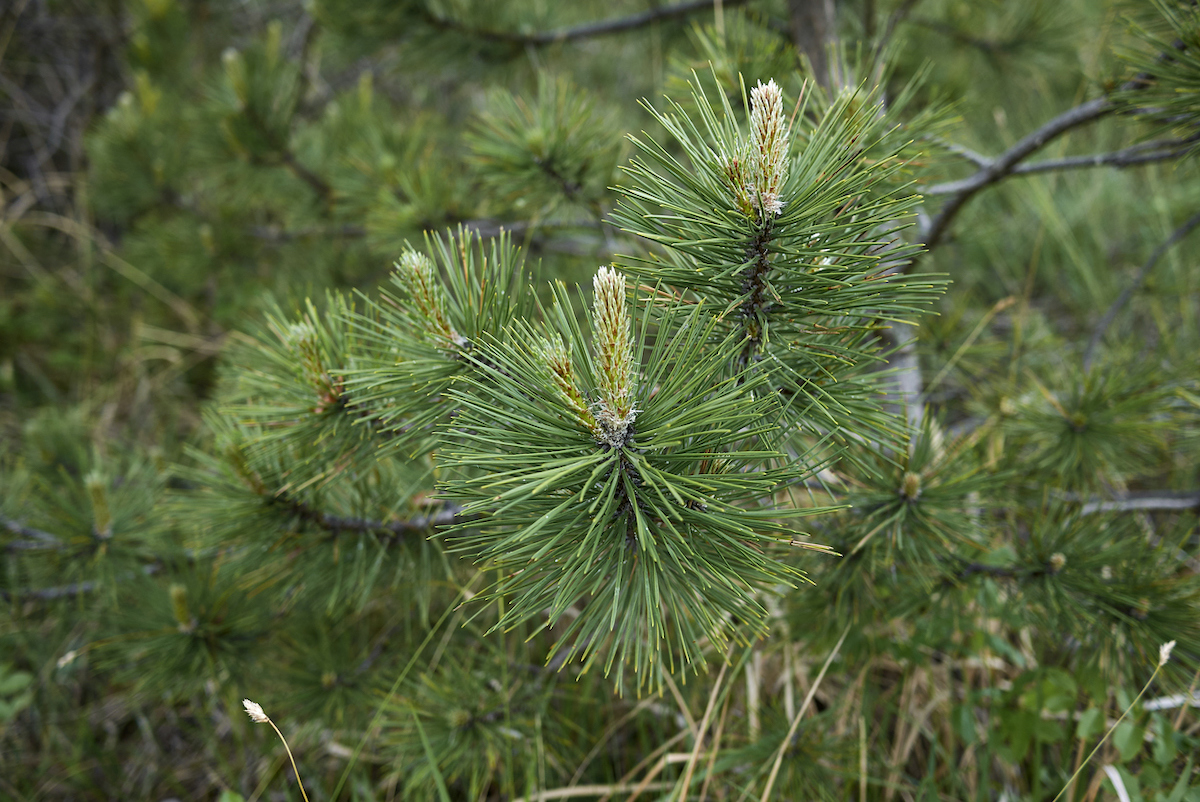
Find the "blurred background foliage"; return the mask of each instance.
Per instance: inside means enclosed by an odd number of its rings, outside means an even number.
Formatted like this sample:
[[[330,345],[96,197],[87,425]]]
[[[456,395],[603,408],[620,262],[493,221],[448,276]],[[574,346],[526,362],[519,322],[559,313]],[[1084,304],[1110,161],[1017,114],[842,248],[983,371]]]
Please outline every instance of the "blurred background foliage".
[[[240,698],[259,700],[288,735],[312,799],[503,799],[688,796],[734,799],[762,793],[777,755],[776,799],[1052,799],[1150,677],[1163,641],[1180,642],[1172,660],[1063,798],[1200,801],[1197,673],[1200,656],[1200,276],[1190,233],[1198,222],[1200,11],[1175,0],[760,0],[675,3],[507,0],[13,0],[0,12],[0,797],[15,799],[299,799],[282,747],[240,712]],[[931,248],[903,270],[948,276],[952,283],[917,328],[896,330],[894,365],[919,378],[908,451],[866,444],[790,493],[795,505],[852,504],[805,527],[843,557],[804,562],[816,584],[771,600],[771,635],[646,698],[614,695],[610,679],[556,661],[546,633],[490,631],[503,609],[460,606],[496,580],[426,536],[451,518],[432,496],[439,469],[431,445],[380,420],[331,415],[357,374],[388,361],[385,326],[414,326],[387,296],[390,268],[407,244],[430,250],[442,275],[476,270],[505,231],[524,253],[511,287],[552,278],[587,286],[595,267],[641,248],[611,220],[634,136],[664,140],[663,127],[637,101],[661,108],[664,93],[694,112],[689,80],[741,110],[742,88],[773,77],[792,104],[807,81],[815,115],[845,86],[878,84],[886,105],[877,129],[910,156],[900,177],[926,196],[917,225],[901,235]],[[993,160],[1051,121],[1084,110],[1001,172]],[[373,389],[403,408],[411,376]],[[301,439],[271,429],[283,416],[303,422]],[[372,360],[345,363],[363,342]]]

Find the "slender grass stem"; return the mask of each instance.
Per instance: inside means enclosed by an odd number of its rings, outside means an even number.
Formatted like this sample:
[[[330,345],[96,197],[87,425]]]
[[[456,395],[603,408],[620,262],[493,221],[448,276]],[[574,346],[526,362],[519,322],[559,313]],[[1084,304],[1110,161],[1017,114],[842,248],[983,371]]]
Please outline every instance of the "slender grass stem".
[[[1169,659],[1170,653],[1175,645],[1175,641],[1170,641],[1161,647],[1158,665],[1139,693],[1124,710],[1121,715],[1105,733],[1095,747],[1082,762],[1060,792],[1055,796],[1052,802],[1057,802],[1072,786],[1079,774],[1104,744],[1109,736],[1124,719],[1146,692],[1163,667]]]
[[[294,757],[286,740],[282,733],[270,718],[266,715],[261,706],[248,699],[243,699],[243,705],[247,713],[255,723],[268,723],[282,741],[290,761],[304,800],[308,802],[308,798],[295,762]]]

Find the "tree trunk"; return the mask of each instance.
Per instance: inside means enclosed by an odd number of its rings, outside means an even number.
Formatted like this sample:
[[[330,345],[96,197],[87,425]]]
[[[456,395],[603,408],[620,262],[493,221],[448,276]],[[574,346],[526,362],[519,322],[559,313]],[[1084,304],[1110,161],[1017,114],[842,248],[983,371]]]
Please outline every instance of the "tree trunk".
[[[835,5],[834,0],[788,0],[789,19],[793,42],[807,57],[812,66],[814,79],[824,88],[829,89],[833,85],[834,75],[830,67],[829,46],[836,43]]]

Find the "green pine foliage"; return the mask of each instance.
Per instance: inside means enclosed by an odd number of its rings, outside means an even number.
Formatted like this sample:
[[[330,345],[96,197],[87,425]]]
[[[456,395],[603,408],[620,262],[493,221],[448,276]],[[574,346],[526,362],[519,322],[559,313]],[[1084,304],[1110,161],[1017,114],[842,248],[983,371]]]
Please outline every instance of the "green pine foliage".
[[[714,3],[318,0],[302,3],[61,0],[0,16],[0,163],[0,799],[301,798],[289,753],[311,800],[632,798],[1200,800],[1196,696],[1200,664],[1200,284],[1194,254],[1200,19],[1190,2],[837,2],[829,76],[815,76],[793,25],[809,0]],[[65,53],[84,17],[96,20],[91,74]],[[244,715],[261,703],[288,745]]]

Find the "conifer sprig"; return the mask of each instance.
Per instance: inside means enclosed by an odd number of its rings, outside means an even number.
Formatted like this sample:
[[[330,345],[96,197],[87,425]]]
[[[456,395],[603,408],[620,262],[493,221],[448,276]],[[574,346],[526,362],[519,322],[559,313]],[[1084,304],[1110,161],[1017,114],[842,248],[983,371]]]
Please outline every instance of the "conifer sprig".
[[[605,671],[627,663],[638,673],[637,686],[658,685],[661,670],[673,670],[677,654],[685,667],[699,668],[706,648],[765,634],[766,611],[756,596],[759,591],[803,581],[804,573],[776,553],[775,544],[813,547],[784,521],[812,511],[776,508],[769,497],[796,472],[774,469],[784,459],[771,445],[777,407],[761,376],[728,373],[728,364],[742,346],[735,335],[718,336],[717,321],[702,304],[651,316],[649,299],[642,300],[637,320],[637,345],[630,351],[621,330],[629,321],[614,305],[620,278],[606,267],[598,277],[590,344],[570,312],[570,301],[561,285],[549,316],[550,340],[527,325],[519,328],[510,342],[480,342],[476,371],[450,390],[461,410],[448,431],[448,467],[460,477],[445,484],[443,492],[483,518],[456,528],[455,547],[495,566],[501,575],[490,595],[511,597],[499,627],[561,628],[556,646],[589,665],[606,650]],[[597,425],[591,427],[577,404],[566,402],[561,384],[568,358],[581,396],[597,399],[590,407]]]
[[[345,322],[354,312],[352,304],[341,295],[327,295],[322,312],[309,300],[298,317],[288,317],[277,306],[268,316],[264,332],[238,342],[230,351],[230,361],[241,369],[227,373],[231,378],[224,389],[222,413],[239,423],[238,447],[269,460],[285,454],[287,467],[274,490],[288,489],[295,492],[311,485],[324,485],[352,466],[361,468],[374,462],[376,449],[396,436],[382,427],[365,425],[363,410],[355,409],[345,387],[347,370],[354,367],[356,354],[361,350],[356,331]]]
[[[904,164],[899,154],[902,143],[886,142],[873,117],[875,103],[868,92],[846,92],[810,119],[804,97],[792,120],[784,118],[782,94],[773,83],[754,88],[749,101],[749,133],[743,133],[733,109],[722,94],[719,112],[697,82],[693,87],[694,120],[674,101],[666,113],[649,109],[684,157],[653,139],[632,137],[640,154],[626,170],[629,180],[614,218],[625,229],[663,248],[630,260],[631,270],[641,280],[686,289],[711,299],[710,314],[736,309],[738,314],[721,316],[722,331],[738,331],[747,341],[736,365],[756,365],[768,374],[770,386],[779,392],[793,431],[833,434],[835,442],[845,440],[845,431],[875,441],[894,442],[901,429],[877,409],[878,377],[864,377],[884,356],[877,332],[888,321],[903,320],[920,313],[940,291],[939,279],[899,275],[894,268],[919,250],[898,237],[918,200],[899,180]]]
[[[399,434],[387,448],[403,448],[410,454],[428,452],[434,445],[432,426],[451,413],[445,394],[454,381],[472,370],[474,346],[482,335],[502,338],[515,321],[532,315],[531,295],[523,291],[525,261],[520,251],[512,245],[510,236],[503,232],[487,246],[471,230],[463,228],[445,237],[427,235],[426,244],[430,257],[409,248],[398,262],[391,289],[381,290],[379,301],[367,299],[367,314],[350,316],[349,323],[360,332],[364,347],[354,370],[348,370],[346,384],[365,418]]]
[[[1127,50],[1120,55],[1138,73],[1113,99],[1118,105],[1158,125],[1157,134],[1172,133],[1180,136],[1192,157],[1200,150],[1200,141],[1196,137],[1200,116],[1192,100],[1200,89],[1200,11],[1195,6],[1170,0],[1152,0],[1141,12],[1133,33],[1144,42],[1145,48]]]

